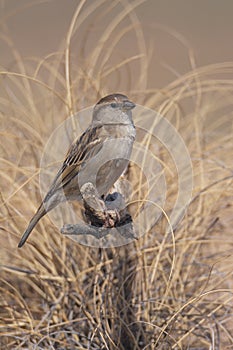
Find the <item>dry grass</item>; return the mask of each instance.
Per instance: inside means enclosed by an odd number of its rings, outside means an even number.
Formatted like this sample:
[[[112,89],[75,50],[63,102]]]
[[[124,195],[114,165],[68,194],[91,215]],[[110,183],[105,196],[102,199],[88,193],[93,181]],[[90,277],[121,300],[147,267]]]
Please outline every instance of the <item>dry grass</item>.
[[[214,349],[229,349],[233,347],[232,294],[233,246],[232,200],[233,196],[232,183],[232,117],[233,63],[225,63],[196,68],[193,55],[190,54],[191,72],[178,78],[161,91],[146,88],[147,68],[150,63],[142,29],[132,8],[108,3],[106,14],[106,26],[98,40],[93,39],[88,30],[91,21],[99,22],[98,2],[80,2],[72,21],[64,44],[59,51],[42,60],[22,58],[7,35],[1,37],[11,49],[14,62],[13,67],[2,68],[0,73],[1,81],[0,115],[1,121],[1,202],[0,211],[1,247],[0,348],[15,349]],[[174,241],[171,234],[165,234],[167,221],[163,218],[139,240],[123,247],[103,249],[92,248],[76,244],[62,235],[46,216],[37,227],[26,246],[19,251],[16,247],[20,236],[40,201],[39,181],[40,161],[44,146],[52,131],[69,115],[95,102],[100,96],[116,90],[125,92],[135,101],[158,111],[174,125],[182,136],[190,153],[193,165],[194,185],[193,198],[184,218],[174,233]],[[176,200],[177,181],[173,164],[172,172],[165,172],[167,184],[167,213]],[[160,152],[162,162],[172,167],[171,161],[165,151]],[[130,53],[121,56],[121,46],[130,41]],[[110,11],[117,11],[113,21],[109,21]],[[85,40],[76,47],[81,32]],[[80,10],[82,3],[86,3],[84,9]]]

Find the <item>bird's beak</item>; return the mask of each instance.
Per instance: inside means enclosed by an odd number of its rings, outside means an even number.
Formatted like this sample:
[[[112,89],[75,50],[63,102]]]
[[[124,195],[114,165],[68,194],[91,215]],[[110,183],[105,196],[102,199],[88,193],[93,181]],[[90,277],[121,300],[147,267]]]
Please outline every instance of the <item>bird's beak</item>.
[[[130,110],[136,107],[136,105],[132,102],[128,100],[127,100],[123,102],[123,109],[128,110]]]

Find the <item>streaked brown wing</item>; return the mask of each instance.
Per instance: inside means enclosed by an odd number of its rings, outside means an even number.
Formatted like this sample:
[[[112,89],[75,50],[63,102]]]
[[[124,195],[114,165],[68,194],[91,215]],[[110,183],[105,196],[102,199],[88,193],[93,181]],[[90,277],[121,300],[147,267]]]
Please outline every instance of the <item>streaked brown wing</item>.
[[[45,202],[57,191],[65,186],[79,173],[80,167],[84,165],[87,160],[95,156],[101,149],[104,141],[103,137],[99,138],[99,131],[102,127],[100,126],[92,128],[88,128],[85,133],[82,134],[81,137],[72,144],[68,152],[64,162],[62,166],[58,172],[55,178],[49,191],[44,200]]]

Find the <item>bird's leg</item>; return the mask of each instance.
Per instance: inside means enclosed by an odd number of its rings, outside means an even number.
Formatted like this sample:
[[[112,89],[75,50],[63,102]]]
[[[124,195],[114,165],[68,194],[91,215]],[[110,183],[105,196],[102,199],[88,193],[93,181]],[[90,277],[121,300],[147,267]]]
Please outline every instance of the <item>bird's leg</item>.
[[[106,220],[103,226],[107,228],[111,228],[116,226],[116,223],[120,221],[120,215],[117,209],[112,210],[108,210],[108,208],[105,212],[106,216]]]

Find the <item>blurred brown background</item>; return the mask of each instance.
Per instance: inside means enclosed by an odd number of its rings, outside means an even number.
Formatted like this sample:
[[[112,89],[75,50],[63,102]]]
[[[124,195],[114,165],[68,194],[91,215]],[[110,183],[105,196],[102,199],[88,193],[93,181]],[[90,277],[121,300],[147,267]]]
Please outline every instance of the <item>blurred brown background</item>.
[[[0,123],[1,127],[0,148],[1,163],[0,172],[0,237],[2,246],[0,250],[1,271],[0,288],[0,348],[23,349],[39,348],[79,349],[84,347],[93,349],[112,348],[113,341],[116,345],[115,349],[140,349],[144,348],[163,349],[233,349],[232,307],[233,235],[232,209],[233,198],[232,143],[233,119],[232,110],[233,62],[232,28],[233,0],[114,0],[0,0]],[[193,200],[174,236],[166,233],[167,218],[163,217],[154,228],[132,244],[118,249],[101,250],[76,244],[63,236],[48,216],[43,219],[24,248],[19,250],[17,246],[19,239],[41,200],[40,174],[44,168],[41,160],[47,148],[57,162],[63,159],[68,146],[54,154],[47,142],[56,128],[69,116],[96,102],[99,97],[116,90],[127,93],[137,103],[157,111],[175,126],[189,151],[193,166]],[[179,174],[175,163],[164,144],[153,147],[152,139],[141,145],[161,159],[167,185],[165,212],[169,214],[176,200],[179,187]],[[81,3],[82,8],[71,29],[72,19]],[[128,338],[133,343],[131,347],[125,345]],[[153,125],[149,125],[149,135],[153,134]],[[142,190],[141,181],[134,188]],[[63,146],[62,137],[55,139]],[[137,172],[131,171],[138,180]],[[72,38],[67,40],[69,30]]]
[[[233,56],[233,47],[232,43],[233,25],[232,19],[233,11],[233,2],[229,0],[208,0],[204,1],[198,0],[177,0],[173,1],[167,0],[148,0],[141,3],[135,10],[139,20],[143,26],[145,38],[153,49],[153,64],[150,69],[150,78],[149,85],[155,87],[162,87],[175,79],[175,75],[181,75],[190,70],[190,64],[187,55],[187,49],[172,35],[176,35],[185,38],[189,46],[194,50],[197,66],[226,61],[231,61]],[[7,31],[22,56],[31,56],[44,57],[50,53],[58,50],[59,46],[66,36],[73,13],[80,1],[76,0],[53,0],[43,1],[21,0],[2,0],[0,4],[1,24],[7,23]],[[12,56],[7,47],[0,40],[1,64],[6,68],[10,67]],[[107,8],[106,2],[102,4],[98,1],[100,5],[99,13]],[[119,4],[111,12],[103,15],[114,17],[114,11]],[[84,40],[81,31],[78,40]],[[116,3],[109,1],[108,5]],[[128,3],[135,4],[132,0]],[[126,1],[121,2],[125,5]]]

